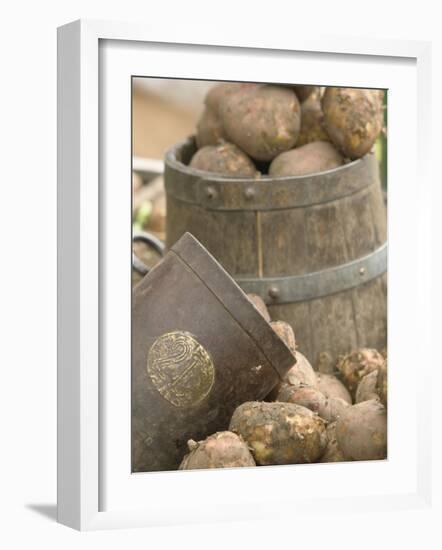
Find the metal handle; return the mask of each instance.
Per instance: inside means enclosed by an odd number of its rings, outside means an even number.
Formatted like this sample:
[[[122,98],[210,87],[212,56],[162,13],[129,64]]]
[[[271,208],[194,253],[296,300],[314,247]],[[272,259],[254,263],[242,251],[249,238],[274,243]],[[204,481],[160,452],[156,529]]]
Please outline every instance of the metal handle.
[[[165,251],[165,244],[158,238],[152,234],[147,232],[142,231],[134,232],[132,238],[133,242],[143,242],[151,247],[161,256],[163,256]],[[149,272],[149,269],[141,259],[133,252],[132,255],[132,267],[139,273],[144,276]]]

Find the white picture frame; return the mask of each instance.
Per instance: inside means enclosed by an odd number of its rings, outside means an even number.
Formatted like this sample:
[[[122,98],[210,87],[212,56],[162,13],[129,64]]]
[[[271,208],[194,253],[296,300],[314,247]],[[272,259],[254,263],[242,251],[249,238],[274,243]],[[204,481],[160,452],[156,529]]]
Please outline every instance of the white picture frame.
[[[423,390],[429,384],[430,362],[422,362],[419,379],[414,376],[412,358],[399,342],[414,339],[423,357],[431,334],[431,294],[432,278],[430,240],[431,185],[426,159],[431,108],[426,84],[430,77],[430,44],[423,42],[376,40],[348,37],[289,37],[268,44],[260,37],[212,42],[187,36],[185,29],[169,37],[141,25],[79,20],[58,29],[58,482],[58,522],[82,530],[281,517],[287,512],[308,513],[331,507],[343,514],[356,505],[362,510],[427,507],[431,500],[430,435],[429,427],[430,403]],[[298,81],[332,85],[356,85],[389,88],[389,357],[390,381],[389,420],[389,460],[369,463],[272,467],[241,470],[131,474],[128,468],[130,452],[128,421],[130,414],[130,286],[130,266],[127,230],[130,225],[130,100],[130,75],[218,80],[288,81],[283,72],[295,62]],[[408,140],[403,135],[400,121],[406,107],[409,115]],[[286,491],[287,483],[297,487],[297,495]],[[408,316],[405,320],[402,309],[406,296]],[[209,507],[206,500],[215,494],[217,500]],[[417,260],[409,263],[409,249]],[[127,189],[117,183],[127,178]],[[265,507],[266,503],[289,505]],[[322,83],[316,79],[320,68]]]

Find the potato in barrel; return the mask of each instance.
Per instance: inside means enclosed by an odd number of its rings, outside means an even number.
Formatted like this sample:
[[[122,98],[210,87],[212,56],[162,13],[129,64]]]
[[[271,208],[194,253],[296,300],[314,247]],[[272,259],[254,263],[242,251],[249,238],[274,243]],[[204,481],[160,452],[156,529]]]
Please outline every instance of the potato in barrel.
[[[224,143],[219,145],[208,145],[198,150],[192,158],[189,167],[226,176],[255,177],[258,173],[251,159],[235,145],[230,143]]]
[[[301,122],[300,105],[295,93],[290,89],[279,86],[269,85],[262,85],[242,88],[227,95],[221,100],[219,111],[223,127],[229,141],[234,143],[254,159],[261,161],[270,161],[279,154],[292,148],[296,143],[299,134]]]
[[[319,101],[314,101],[309,99],[301,105],[301,130],[297,141],[296,146],[300,147],[309,143],[319,141],[330,141],[329,137],[324,128],[323,121],[324,116],[322,112],[321,106]]]
[[[216,145],[225,141],[225,134],[219,117],[213,109],[206,107],[197,123],[196,132],[196,144],[199,149],[209,145]]]
[[[269,175],[274,177],[289,176],[299,176],[322,172],[335,168],[342,165],[344,160],[340,154],[331,143],[324,141],[315,141],[288,151],[282,153],[275,158],[272,162],[269,169]]]
[[[314,94],[317,94],[319,91],[319,87],[315,86],[307,85],[294,85],[292,86],[298,98],[301,103],[306,101],[308,99]]]
[[[327,87],[322,98],[322,108],[324,115],[324,126],[331,140],[345,156],[351,159],[358,159],[368,153],[372,148],[383,127],[383,110],[382,105],[383,91],[367,89],[349,88]]]

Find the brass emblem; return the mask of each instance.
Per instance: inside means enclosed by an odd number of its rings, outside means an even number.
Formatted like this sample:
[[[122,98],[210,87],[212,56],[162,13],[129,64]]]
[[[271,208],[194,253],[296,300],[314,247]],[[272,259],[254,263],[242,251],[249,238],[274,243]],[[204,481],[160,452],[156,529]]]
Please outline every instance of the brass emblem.
[[[164,398],[177,407],[187,407],[196,404],[201,401],[209,394],[214,382],[214,366],[208,351],[190,334],[182,330],[164,334],[155,340],[148,353],[147,366],[147,371],[155,387]]]

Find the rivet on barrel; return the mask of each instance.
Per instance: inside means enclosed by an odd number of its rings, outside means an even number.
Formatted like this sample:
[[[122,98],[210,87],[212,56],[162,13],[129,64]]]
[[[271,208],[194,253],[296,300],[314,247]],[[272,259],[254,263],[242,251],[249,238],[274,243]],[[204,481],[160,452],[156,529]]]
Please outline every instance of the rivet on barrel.
[[[269,296],[274,299],[276,299],[279,297],[280,293],[279,288],[276,286],[271,286],[268,291]]]
[[[210,199],[216,198],[217,193],[215,188],[211,186],[208,186],[206,189],[206,196]]]
[[[359,271],[359,274],[362,276],[364,276],[366,271],[364,267],[361,267]]]
[[[255,192],[253,188],[249,187],[245,189],[244,195],[247,200],[250,200],[254,198],[255,194]]]

